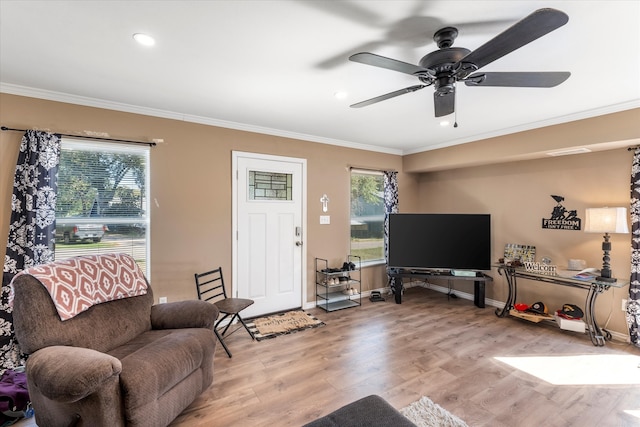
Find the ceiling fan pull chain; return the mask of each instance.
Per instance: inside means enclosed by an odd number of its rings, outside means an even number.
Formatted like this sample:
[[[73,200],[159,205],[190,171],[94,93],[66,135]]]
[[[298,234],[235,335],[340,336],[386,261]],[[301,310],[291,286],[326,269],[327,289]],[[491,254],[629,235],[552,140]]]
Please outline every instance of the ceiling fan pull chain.
[[[457,108],[454,108],[454,123],[453,127],[456,128],[458,127],[457,118]],[[457,103],[457,89],[454,93],[454,107]]]

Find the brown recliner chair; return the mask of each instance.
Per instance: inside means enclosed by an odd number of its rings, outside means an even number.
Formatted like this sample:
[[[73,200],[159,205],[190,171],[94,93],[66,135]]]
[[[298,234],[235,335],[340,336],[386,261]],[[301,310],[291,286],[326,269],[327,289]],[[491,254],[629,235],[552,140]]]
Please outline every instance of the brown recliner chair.
[[[213,326],[218,313],[217,307],[202,301],[193,300],[154,305],[151,287],[147,288],[146,294],[99,303],[63,322],[47,289],[39,279],[29,274],[22,274],[15,277],[12,283],[14,290],[13,313],[16,336],[21,350],[29,355],[26,367],[29,390],[35,412],[36,423],[41,427],[69,426],[77,419],[77,426],[167,426],[213,381],[213,359],[216,343]]]

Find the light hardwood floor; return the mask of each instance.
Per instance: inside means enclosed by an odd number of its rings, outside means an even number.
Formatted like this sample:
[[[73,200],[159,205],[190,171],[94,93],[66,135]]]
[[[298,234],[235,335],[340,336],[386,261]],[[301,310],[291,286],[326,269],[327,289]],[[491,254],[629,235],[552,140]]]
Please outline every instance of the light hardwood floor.
[[[592,380],[579,378],[555,385],[514,368],[495,358],[534,356],[553,372],[556,356],[607,355],[613,358],[639,358],[628,376],[638,378],[640,351],[629,344],[612,342],[603,348],[594,347],[586,335],[562,331],[553,325],[532,324],[515,318],[502,319],[495,316],[493,308],[478,309],[469,300],[449,299],[445,294],[418,287],[407,289],[401,305],[396,304],[388,296],[386,302],[372,303],[364,298],[362,307],[327,313],[320,309],[309,310],[326,323],[324,327],[254,343],[241,331],[231,336],[228,343],[234,355],[230,360],[219,345],[216,356],[214,384],[175,421],[171,426],[299,426],[364,396],[377,393],[397,408],[402,408],[424,395],[464,420],[471,426],[640,426],[640,381],[624,386],[617,380],[612,384],[586,385],[579,382]],[[586,372],[601,372],[588,357]],[[624,411],[636,411],[635,417]]]
[[[471,426],[511,427],[546,426],[640,426],[640,350],[628,344],[613,341],[602,348],[594,347],[586,335],[562,331],[552,324],[534,324],[514,318],[501,319],[495,316],[493,308],[478,309],[468,300],[447,298],[445,294],[418,287],[407,289],[401,305],[395,304],[389,296],[386,302],[373,303],[364,299],[361,307],[327,313],[320,309],[308,310],[325,322],[326,326],[259,342],[252,340],[241,330],[227,340],[234,357],[229,359],[220,345],[216,351],[214,384],[172,423],[171,427],[212,426],[299,426],[369,394],[379,394],[397,408],[402,408],[424,395],[464,420]],[[553,383],[513,367],[496,357],[521,361],[526,355],[543,373],[562,377]],[[615,378],[616,370],[630,360],[634,365],[623,370],[622,378]],[[579,368],[576,373],[558,364],[567,360]],[[604,378],[592,378],[595,373],[604,374]]]

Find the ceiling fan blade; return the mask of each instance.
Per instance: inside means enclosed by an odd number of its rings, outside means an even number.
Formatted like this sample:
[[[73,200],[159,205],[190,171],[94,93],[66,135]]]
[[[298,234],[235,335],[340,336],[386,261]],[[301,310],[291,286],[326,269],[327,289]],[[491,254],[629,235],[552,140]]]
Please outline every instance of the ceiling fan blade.
[[[340,2],[330,1],[300,1],[299,4],[306,7],[310,7],[349,21],[371,28],[379,28],[385,24],[385,16],[375,13],[369,5],[364,6],[360,6],[352,2],[338,1]]]
[[[428,73],[427,69],[411,64],[382,56],[367,52],[362,52],[350,56],[349,59],[351,61],[383,68],[408,74],[413,75],[420,73]]]
[[[385,100],[402,95],[407,93],[414,92],[423,88],[428,85],[415,85],[389,93],[367,100],[350,105],[351,108],[359,108],[374,104],[379,102]]]
[[[337,67],[346,64],[344,60],[354,51],[373,50],[379,49],[382,43],[378,41],[374,41],[372,42],[368,42],[359,46],[355,47],[350,47],[339,53],[328,58],[323,60],[315,66],[322,69],[329,69]]]
[[[532,13],[483,45],[471,52],[458,62],[461,63],[472,63],[479,69],[509,53],[549,33],[562,26],[568,22],[568,17],[564,12],[550,8],[543,8]]]
[[[440,117],[448,115],[453,113],[455,109],[455,89],[445,94],[439,94],[438,92],[434,92],[434,103],[435,117]]]
[[[464,81],[467,86],[520,87],[531,87],[548,88],[556,86],[567,80],[571,74],[570,72],[488,72],[484,73],[476,73],[471,75]]]

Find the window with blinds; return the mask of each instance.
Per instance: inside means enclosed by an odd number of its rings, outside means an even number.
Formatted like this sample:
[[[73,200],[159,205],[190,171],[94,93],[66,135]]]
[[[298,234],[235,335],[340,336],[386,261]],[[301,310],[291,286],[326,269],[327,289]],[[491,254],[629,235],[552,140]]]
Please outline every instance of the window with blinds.
[[[55,255],[58,260],[80,255],[111,253],[127,253],[135,259],[148,277],[149,242],[148,238],[149,212],[149,147],[68,139],[62,139],[56,207],[56,234]]]

